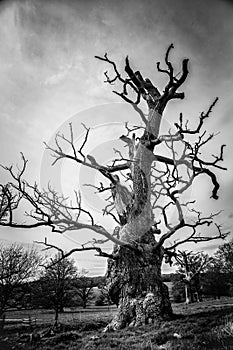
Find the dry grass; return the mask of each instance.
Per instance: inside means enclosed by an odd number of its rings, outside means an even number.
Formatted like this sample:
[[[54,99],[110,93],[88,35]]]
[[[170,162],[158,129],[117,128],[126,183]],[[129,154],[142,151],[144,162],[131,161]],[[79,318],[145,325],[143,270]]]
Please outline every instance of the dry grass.
[[[159,324],[135,329],[128,328],[117,332],[104,334],[102,331],[104,327],[111,318],[115,310],[96,309],[84,311],[70,312],[62,315],[62,326],[58,332],[46,337],[39,338],[39,334],[42,334],[48,327],[50,318],[54,314],[46,313],[37,313],[38,317],[43,318],[44,325],[41,323],[34,327],[34,337],[32,337],[32,331],[19,325],[7,326],[5,337],[8,337],[8,341],[15,350],[19,349],[32,350],[36,349],[41,350],[77,350],[82,349],[91,350],[95,349],[102,350],[112,349],[127,350],[136,349],[151,350],[188,350],[211,349],[219,350],[223,349],[228,350],[233,349],[233,299],[227,298],[219,301],[207,301],[189,306],[188,307],[182,304],[173,306],[176,316],[174,320],[163,322]]]

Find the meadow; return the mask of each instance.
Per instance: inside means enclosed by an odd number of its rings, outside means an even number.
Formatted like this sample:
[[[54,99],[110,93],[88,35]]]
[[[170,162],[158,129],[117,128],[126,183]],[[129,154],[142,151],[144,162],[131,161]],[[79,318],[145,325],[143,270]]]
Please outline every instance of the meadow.
[[[41,350],[77,350],[81,349],[92,350],[96,349],[101,350],[113,349],[126,350],[136,349],[175,350],[223,349],[228,350],[233,349],[233,298],[222,298],[219,300],[206,300],[202,302],[186,306],[185,304],[173,304],[174,315],[174,319],[169,321],[159,322],[155,325],[149,325],[144,327],[134,328],[128,328],[112,333],[103,333],[102,331],[117,310],[115,307],[90,307],[86,309],[69,309],[64,313],[60,315],[60,323],[57,329],[52,329],[54,315],[52,310],[31,310],[11,311],[6,314],[6,325],[0,337],[0,350],[15,350],[19,349],[32,350],[36,349]]]

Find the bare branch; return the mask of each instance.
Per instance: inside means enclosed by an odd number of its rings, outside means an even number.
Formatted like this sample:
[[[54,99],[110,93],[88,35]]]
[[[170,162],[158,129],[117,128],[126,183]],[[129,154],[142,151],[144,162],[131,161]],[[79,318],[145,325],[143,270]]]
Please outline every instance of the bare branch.
[[[44,251],[52,249],[56,249],[61,254],[61,258],[57,260],[54,264],[56,264],[60,261],[68,257],[76,252],[89,251],[93,250],[97,251],[98,255],[99,256],[108,258],[112,259],[116,259],[117,258],[113,256],[115,255],[104,253],[100,247],[85,247],[84,245],[80,248],[76,248],[72,249],[68,252],[64,252],[64,250],[57,246],[52,244],[47,243],[47,241],[45,238],[45,242],[39,241],[34,241],[34,243],[40,244],[45,246]],[[50,268],[53,265],[49,265]]]
[[[181,112],[180,116],[179,124],[177,123],[174,124],[178,130],[180,134],[197,134],[200,132],[205,120],[205,119],[209,118],[210,115],[213,109],[217,103],[218,101],[218,97],[216,97],[212,104],[210,106],[207,112],[206,113],[202,112],[199,118],[199,123],[196,128],[197,129],[189,129],[187,123],[185,125],[185,130],[183,127],[183,116]]]

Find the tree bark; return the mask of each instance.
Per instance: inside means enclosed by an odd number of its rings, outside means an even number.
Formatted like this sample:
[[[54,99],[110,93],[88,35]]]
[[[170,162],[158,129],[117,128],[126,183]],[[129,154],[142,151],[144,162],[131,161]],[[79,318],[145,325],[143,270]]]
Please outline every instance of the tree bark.
[[[107,280],[110,297],[114,303],[118,303],[118,312],[105,330],[115,330],[129,326],[138,326],[150,323],[155,323],[159,320],[170,318],[172,314],[172,310],[169,298],[168,289],[166,285],[162,282],[161,271],[163,252],[162,248],[156,248],[156,242],[153,234],[150,230],[137,241],[140,247],[139,251],[130,250],[122,246],[116,247],[114,252],[117,256],[116,260],[108,260]]]

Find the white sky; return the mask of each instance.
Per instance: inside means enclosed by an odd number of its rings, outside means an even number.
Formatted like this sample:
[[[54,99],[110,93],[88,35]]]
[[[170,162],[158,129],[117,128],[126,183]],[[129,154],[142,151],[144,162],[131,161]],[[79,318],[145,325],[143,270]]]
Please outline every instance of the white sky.
[[[77,139],[83,132],[81,122],[93,127],[96,133],[86,150],[92,154],[96,154],[99,161],[105,162],[113,157],[112,148],[119,145],[118,137],[123,133],[121,123],[125,121],[138,122],[138,117],[112,93],[110,87],[103,83],[104,78],[103,73],[107,67],[101,62],[95,59],[93,55],[103,55],[106,51],[122,68],[125,56],[129,55],[133,67],[152,79],[155,84],[162,90],[165,79],[156,72],[156,62],[163,59],[165,50],[172,41],[176,47],[173,53],[174,62],[179,63],[181,58],[190,57],[190,74],[184,88],[186,95],[185,101],[174,103],[167,109],[163,128],[173,124],[182,110],[195,126],[200,111],[206,109],[217,95],[221,98],[208,123],[209,131],[222,131],[213,143],[213,153],[218,150],[217,144],[226,143],[225,161],[228,171],[220,174],[221,187],[219,201],[208,200],[210,195],[210,186],[205,182],[193,190],[207,194],[199,198],[208,210],[225,209],[221,219],[227,229],[231,229],[233,216],[232,165],[233,143],[232,139],[233,47],[233,7],[230,1],[202,0],[170,0],[90,1],[69,1],[24,0],[19,1],[2,1],[0,7],[0,43],[0,163],[8,165],[19,161],[19,151],[23,152],[29,161],[27,176],[29,180],[41,182],[44,186],[49,179],[64,192],[70,190],[71,185],[77,188],[88,179],[97,181],[95,173],[69,166],[63,163],[53,168],[49,165],[52,160],[44,150],[43,141],[51,142],[57,130],[67,131],[68,122],[72,121]],[[10,241],[31,242],[35,240],[43,240],[46,235],[51,243],[59,244],[65,249],[73,248],[74,243],[58,234],[50,233],[48,229],[24,230],[13,230],[9,228],[0,228],[0,239]],[[92,274],[104,273],[105,259],[94,257],[94,253],[83,253],[75,256],[79,267],[85,267]],[[95,199],[89,190],[82,188],[86,202],[97,210],[97,202],[101,202],[100,198]],[[78,242],[91,238],[94,234],[77,232],[69,237]],[[210,251],[220,242],[212,242],[209,246],[201,247]],[[6,181],[6,175],[0,171],[0,181]],[[107,220],[106,225],[111,228],[113,224]]]

